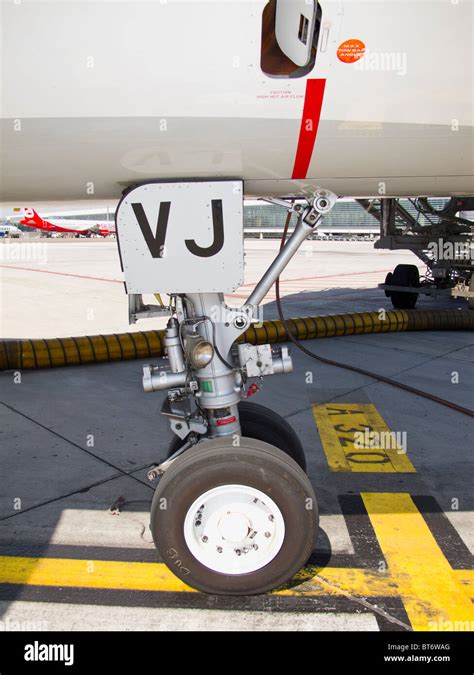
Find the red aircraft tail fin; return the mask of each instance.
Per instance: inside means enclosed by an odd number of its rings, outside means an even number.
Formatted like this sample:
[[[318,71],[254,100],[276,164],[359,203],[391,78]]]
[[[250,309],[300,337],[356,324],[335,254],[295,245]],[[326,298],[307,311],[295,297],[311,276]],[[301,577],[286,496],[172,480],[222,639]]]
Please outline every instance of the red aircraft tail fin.
[[[33,208],[29,207],[24,207],[20,209],[23,213],[23,218],[20,222],[20,224],[27,225],[33,225],[41,227],[43,223],[43,220]]]

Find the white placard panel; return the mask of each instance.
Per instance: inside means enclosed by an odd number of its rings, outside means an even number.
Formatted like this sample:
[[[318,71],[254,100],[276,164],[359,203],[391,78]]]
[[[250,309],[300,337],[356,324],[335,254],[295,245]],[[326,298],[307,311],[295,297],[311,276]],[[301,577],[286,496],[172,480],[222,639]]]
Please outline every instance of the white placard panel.
[[[215,181],[207,182],[191,181],[172,183],[150,183],[133,188],[120,202],[116,216],[117,233],[122,266],[128,293],[182,293],[231,292],[243,283],[244,258],[243,241],[243,190],[242,181]]]

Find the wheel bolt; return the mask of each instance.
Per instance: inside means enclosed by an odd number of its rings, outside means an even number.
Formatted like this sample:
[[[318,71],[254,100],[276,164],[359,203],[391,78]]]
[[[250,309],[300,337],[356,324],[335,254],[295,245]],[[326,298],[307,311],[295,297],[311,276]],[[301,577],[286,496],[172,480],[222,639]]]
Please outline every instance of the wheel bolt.
[[[253,544],[253,548],[254,550],[258,550],[258,548],[259,548],[257,544]]]
[[[273,515],[269,515],[268,517],[269,521],[273,522],[274,521],[274,517]]]
[[[241,555],[241,551],[240,549],[236,549],[235,551],[236,555],[240,556]]]
[[[220,553],[222,553],[223,550],[222,547],[218,546],[217,548],[217,552]]]
[[[202,535],[202,540],[205,544],[208,540],[208,537],[205,535],[203,537]]]
[[[264,535],[267,539],[268,538],[271,536],[271,533],[269,532],[265,532]]]

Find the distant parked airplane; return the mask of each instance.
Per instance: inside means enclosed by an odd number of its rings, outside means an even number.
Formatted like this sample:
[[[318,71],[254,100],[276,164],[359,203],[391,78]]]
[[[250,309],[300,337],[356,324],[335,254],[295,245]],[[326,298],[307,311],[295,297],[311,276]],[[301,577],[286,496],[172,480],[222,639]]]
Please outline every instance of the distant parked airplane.
[[[115,224],[109,221],[102,221],[58,219],[53,222],[42,218],[33,208],[26,207],[22,209],[14,209],[14,211],[23,211],[24,217],[20,222],[20,224],[35,228],[43,231],[69,233],[88,235],[93,234],[99,234],[105,237],[111,233],[115,232]]]
[[[9,236],[17,237],[21,235],[21,231],[17,226],[13,225],[0,225],[0,237],[4,237]]]

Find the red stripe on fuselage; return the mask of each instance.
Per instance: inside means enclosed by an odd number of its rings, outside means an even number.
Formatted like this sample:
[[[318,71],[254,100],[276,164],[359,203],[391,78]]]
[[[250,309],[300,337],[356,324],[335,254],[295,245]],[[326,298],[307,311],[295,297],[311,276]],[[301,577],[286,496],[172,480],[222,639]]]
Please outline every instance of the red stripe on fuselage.
[[[293,171],[292,175],[292,179],[306,178],[313,151],[318,129],[326,81],[325,79],[307,79],[304,104],[299,137]]]

